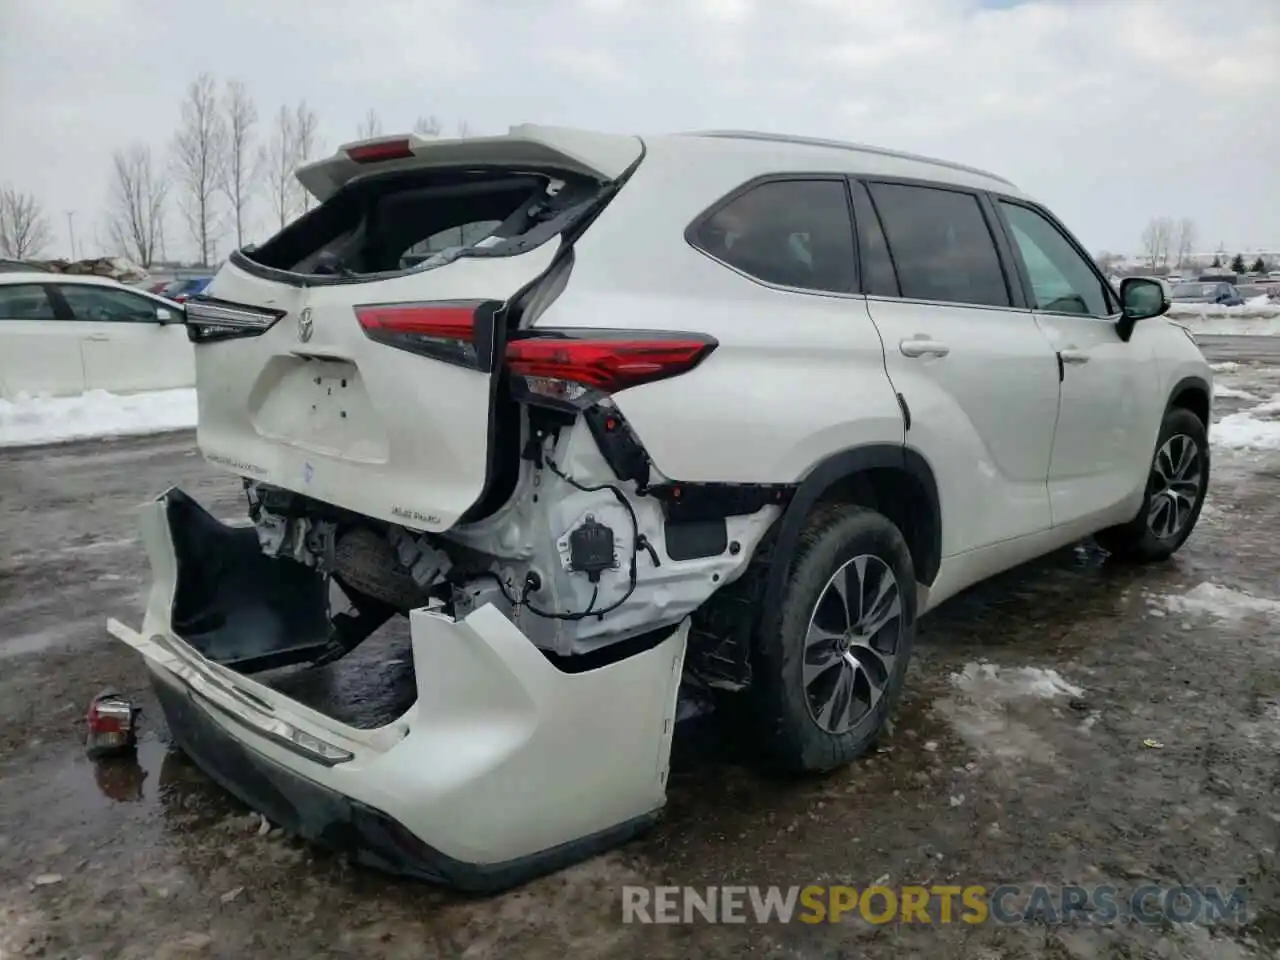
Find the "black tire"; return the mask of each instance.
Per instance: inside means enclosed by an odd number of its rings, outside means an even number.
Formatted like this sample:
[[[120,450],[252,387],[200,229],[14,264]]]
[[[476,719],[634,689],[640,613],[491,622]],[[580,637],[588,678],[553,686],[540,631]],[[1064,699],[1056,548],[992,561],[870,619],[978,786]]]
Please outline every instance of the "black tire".
[[[757,647],[754,689],[755,713],[762,726],[762,745],[772,766],[787,773],[827,772],[857,758],[875,741],[898,697],[910,656],[916,621],[916,584],[912,559],[901,532],[888,519],[871,509],[840,505],[818,509],[808,522],[795,555],[791,560],[782,599],[771,621],[762,624]],[[806,688],[803,672],[810,621],[830,616],[830,601],[823,594],[836,573],[859,557],[876,559],[878,566],[866,559],[850,568],[892,572],[901,609],[897,631],[887,622],[877,638],[884,643],[896,632],[895,655],[883,679],[882,692],[846,730],[823,728],[809,700],[814,687]],[[844,672],[845,665],[837,655],[831,668]],[[867,592],[876,590],[868,581]]]
[[[1177,551],[1190,535],[1196,524],[1207,492],[1210,475],[1210,454],[1206,426],[1192,411],[1173,407],[1165,414],[1157,440],[1142,505],[1137,515],[1128,523],[1103,530],[1095,535],[1095,540],[1117,559],[1128,562],[1147,563],[1165,560]],[[1168,445],[1181,448],[1180,437],[1195,446],[1194,464],[1198,469],[1198,484],[1189,511],[1172,532],[1167,532],[1164,521],[1168,518],[1172,504],[1166,490],[1172,486],[1166,483],[1161,471],[1168,472],[1168,465],[1161,459]],[[1180,488],[1184,493],[1188,487],[1184,484]],[[1153,515],[1153,507],[1160,511]]]

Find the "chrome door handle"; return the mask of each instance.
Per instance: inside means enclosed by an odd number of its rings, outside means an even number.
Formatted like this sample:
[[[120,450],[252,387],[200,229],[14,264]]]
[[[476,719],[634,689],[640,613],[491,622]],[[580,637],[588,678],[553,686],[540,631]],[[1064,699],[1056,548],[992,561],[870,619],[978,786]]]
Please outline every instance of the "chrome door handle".
[[[1085,351],[1073,348],[1067,348],[1058,353],[1064,363],[1071,364],[1080,364],[1087,363],[1090,359],[1089,354]]]
[[[926,356],[944,357],[949,354],[951,348],[947,344],[924,337],[900,340],[899,347],[900,351],[904,356],[915,358]]]
[[[85,339],[89,341],[100,342],[105,342],[110,339],[107,335],[101,334],[90,334]]]

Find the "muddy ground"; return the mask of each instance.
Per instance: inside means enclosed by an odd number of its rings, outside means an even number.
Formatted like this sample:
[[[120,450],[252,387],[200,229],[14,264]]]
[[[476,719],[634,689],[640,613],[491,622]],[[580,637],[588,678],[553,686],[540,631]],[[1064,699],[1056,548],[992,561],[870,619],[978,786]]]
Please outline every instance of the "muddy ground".
[[[1117,567],[1088,545],[1069,549],[967,592],[923,621],[903,704],[876,754],[830,777],[786,784],[762,777],[741,744],[700,720],[678,732],[667,813],[655,831],[626,847],[494,899],[472,900],[356,868],[262,824],[171,748],[137,656],[104,633],[108,615],[138,621],[148,572],[134,533],[137,502],[179,483],[223,518],[244,512],[237,482],[210,471],[185,436],[0,452],[0,957],[496,958],[963,957],[985,958],[1262,957],[1280,955],[1280,626],[1280,454],[1215,453],[1213,489],[1199,528],[1175,561],[1144,569]],[[1126,892],[1146,884],[1246,887],[1246,924],[978,925],[622,925],[623,884],[873,884],[1109,883]],[[81,716],[90,697],[108,684],[139,698],[145,710],[137,763],[94,766],[83,756]],[[1245,363],[1219,379],[1264,398],[1280,391],[1280,369]],[[391,658],[395,650],[377,646],[310,682],[342,687]],[[1217,415],[1250,406],[1248,399],[1223,399]]]

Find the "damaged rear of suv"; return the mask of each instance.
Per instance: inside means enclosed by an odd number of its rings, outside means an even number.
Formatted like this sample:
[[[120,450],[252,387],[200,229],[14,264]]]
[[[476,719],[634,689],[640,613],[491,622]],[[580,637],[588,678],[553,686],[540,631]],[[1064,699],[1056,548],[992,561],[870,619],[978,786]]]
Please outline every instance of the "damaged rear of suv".
[[[187,332],[196,346],[200,448],[208,461],[243,477],[251,524],[224,525],[181,490],[171,490],[144,509],[143,532],[156,580],[141,631],[112,622],[112,632],[145,654],[174,737],[216,780],[280,823],[381,866],[473,889],[501,887],[615,843],[648,823],[661,806],[690,614],[743,571],[780,507],[771,491],[711,527],[668,523],[669,503],[682,492],[654,468],[611,398],[614,393],[690,373],[716,349],[714,338],[653,323],[653,329],[581,324],[593,307],[587,292],[564,327],[556,323],[574,283],[575,247],[644,159],[640,139],[519,126],[507,136],[444,142],[399,137],[356,144],[298,173],[320,204],[260,247],[235,252],[205,293],[186,305]],[[409,712],[381,728],[357,729],[294,700],[250,676],[290,665],[322,665],[344,656],[390,619],[408,616],[418,697]]]
[[[260,247],[239,251],[185,311],[196,360],[199,446],[209,462],[243,479],[249,517],[225,524],[177,489],[144,506],[141,529],[155,577],[141,630],[111,622],[112,633],[144,654],[174,739],[217,781],[286,828],[385,868],[475,890],[500,888],[612,845],[650,823],[664,803],[672,734],[682,703],[742,703],[764,757],[788,771],[828,771],[862,754],[882,731],[908,668],[917,616],[985,577],[1094,534],[1115,557],[1150,562],[1176,552],[1192,531],[1208,485],[1211,372],[1193,341],[1159,317],[1169,306],[1161,284],[1132,277],[1116,292],[1050,212],[999,177],[959,165],[855,145],[751,133],[703,133],[641,138],[519,126],[504,136],[449,141],[394,136],[352,145],[298,173],[320,204]],[[357,671],[360,683],[331,685],[351,702],[381,682],[362,660],[407,623],[413,698],[378,716],[300,695],[296,679]]]

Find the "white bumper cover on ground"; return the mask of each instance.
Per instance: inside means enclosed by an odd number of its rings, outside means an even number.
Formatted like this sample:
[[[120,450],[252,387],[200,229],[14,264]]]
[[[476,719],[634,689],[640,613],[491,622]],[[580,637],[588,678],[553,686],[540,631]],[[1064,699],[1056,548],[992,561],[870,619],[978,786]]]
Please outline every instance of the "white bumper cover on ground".
[[[662,807],[688,623],[644,651],[595,670],[569,674],[557,668],[496,608],[486,605],[461,621],[422,608],[409,616],[419,699],[404,716],[379,729],[358,730],[308,708],[257,681],[210,661],[173,632],[171,614],[180,576],[201,577],[202,570],[179,570],[165,496],[143,508],[141,527],[155,577],[141,632],[111,620],[109,632],[144,654],[174,738],[216,781],[289,829],[383,867],[473,889],[501,888],[591,854],[639,832]]]

